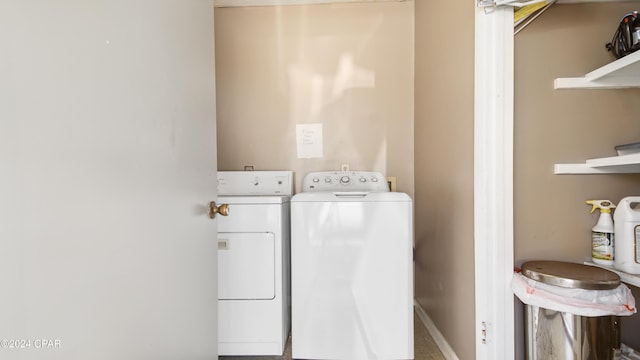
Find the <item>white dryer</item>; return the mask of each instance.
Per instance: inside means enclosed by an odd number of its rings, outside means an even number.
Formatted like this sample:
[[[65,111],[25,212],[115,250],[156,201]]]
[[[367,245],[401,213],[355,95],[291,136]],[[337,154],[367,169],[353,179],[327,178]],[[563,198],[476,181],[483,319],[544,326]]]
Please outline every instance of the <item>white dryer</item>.
[[[218,202],[229,204],[229,217],[218,217],[218,345],[219,355],[282,355],[289,335],[290,319],[290,200],[293,190],[293,173],[289,171],[242,171],[228,172],[220,171],[218,175]]]
[[[414,359],[413,328],[413,240],[412,201],[406,193],[389,192],[386,180],[382,174],[374,172],[318,172],[308,174],[303,181],[303,191],[291,199],[292,255],[292,357],[298,359],[347,359],[351,360],[394,359]]]

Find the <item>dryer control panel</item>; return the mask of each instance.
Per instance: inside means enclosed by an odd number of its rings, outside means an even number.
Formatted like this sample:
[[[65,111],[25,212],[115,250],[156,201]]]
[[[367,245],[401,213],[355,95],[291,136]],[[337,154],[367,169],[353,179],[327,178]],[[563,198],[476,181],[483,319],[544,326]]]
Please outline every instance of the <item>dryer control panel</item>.
[[[258,196],[289,196],[293,194],[293,171],[217,171],[218,189],[218,195],[236,195],[241,196],[245,195]]]
[[[309,173],[304,177],[302,191],[305,192],[317,192],[321,191],[332,192],[389,192],[389,186],[385,177],[380,172],[362,171],[329,171],[325,172],[313,172]]]

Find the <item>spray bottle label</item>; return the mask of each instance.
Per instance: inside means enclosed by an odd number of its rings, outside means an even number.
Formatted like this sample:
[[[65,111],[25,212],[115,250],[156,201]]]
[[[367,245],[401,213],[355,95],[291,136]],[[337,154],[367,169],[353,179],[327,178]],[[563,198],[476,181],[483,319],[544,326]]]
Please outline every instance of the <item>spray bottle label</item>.
[[[592,256],[594,259],[605,260],[613,261],[614,247],[614,234],[612,233],[599,232],[593,231],[592,234]],[[640,228],[636,232],[636,237],[639,238],[640,236]]]
[[[638,225],[634,227],[634,248],[635,254],[634,258],[636,263],[640,265],[640,248],[639,250],[640,242],[640,225]]]

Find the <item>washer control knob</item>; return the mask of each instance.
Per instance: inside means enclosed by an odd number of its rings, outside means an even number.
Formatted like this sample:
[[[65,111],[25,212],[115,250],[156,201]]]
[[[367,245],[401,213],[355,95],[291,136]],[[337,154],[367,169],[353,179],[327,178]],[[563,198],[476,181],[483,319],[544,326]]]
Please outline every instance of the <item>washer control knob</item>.
[[[325,177],[324,181],[326,182],[324,183],[331,183],[331,181],[332,181],[330,177]]]
[[[366,178],[362,177],[358,180],[362,183],[364,183],[368,180]]]
[[[318,183],[320,181],[319,178],[315,177],[311,180],[315,183]]]
[[[342,176],[340,179],[340,183],[344,184],[348,184],[350,181],[350,180],[349,176]]]
[[[372,177],[371,181],[374,182],[378,182],[378,178],[376,177]]]

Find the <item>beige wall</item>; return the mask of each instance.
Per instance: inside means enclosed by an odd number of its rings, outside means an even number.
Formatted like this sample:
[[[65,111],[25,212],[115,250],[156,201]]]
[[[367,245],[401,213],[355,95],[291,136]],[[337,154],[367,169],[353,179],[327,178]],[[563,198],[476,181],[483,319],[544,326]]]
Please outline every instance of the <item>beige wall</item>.
[[[338,170],[346,162],[352,170],[375,170],[397,178],[398,190],[413,196],[414,179],[413,138],[413,84],[414,2],[407,2],[236,8],[217,8],[215,14],[218,135],[218,166],[220,170],[242,170],[244,165],[253,165],[256,170],[294,170],[296,174],[296,189],[300,190],[301,178],[310,171]],[[324,157],[315,159],[297,159],[295,134],[296,124],[322,123],[324,139]]]
[[[473,199],[473,108],[474,100],[474,1],[416,1],[416,7],[415,150],[416,196],[415,200],[416,222],[416,297],[460,359],[475,359],[475,349]]]
[[[637,9],[636,4],[613,4],[556,5],[515,37],[515,195],[515,258],[517,266],[526,260],[558,260],[580,262],[590,259],[590,230],[597,220],[597,214],[589,214],[590,208],[584,201],[590,199],[609,199],[616,203],[624,196],[640,194],[640,175],[553,175],[553,164],[580,162],[590,158],[615,155],[614,145],[640,141],[640,118],[637,113],[640,102],[640,89],[610,90],[553,90],[553,79],[559,77],[580,76],[613,60],[613,56],[607,52],[604,45],[610,41],[621,17],[630,10]],[[630,334],[623,322],[623,337]]]

